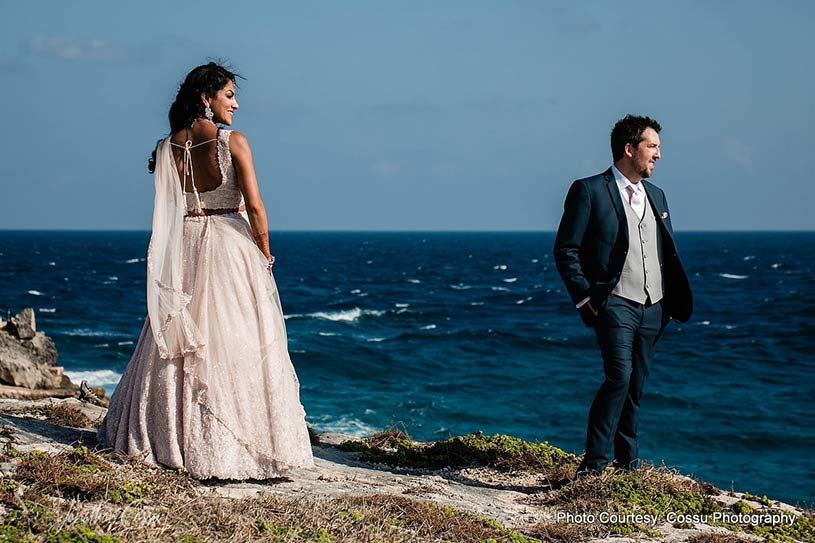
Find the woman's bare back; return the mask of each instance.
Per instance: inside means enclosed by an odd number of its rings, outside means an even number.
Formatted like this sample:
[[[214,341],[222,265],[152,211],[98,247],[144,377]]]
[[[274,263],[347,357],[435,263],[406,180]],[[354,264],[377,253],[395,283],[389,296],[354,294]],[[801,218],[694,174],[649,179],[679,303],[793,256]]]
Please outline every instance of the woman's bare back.
[[[221,170],[218,160],[217,143],[218,129],[214,124],[207,122],[195,122],[192,127],[183,129],[171,136],[173,158],[185,192],[193,192],[192,178],[184,175],[184,163],[185,145],[188,140],[192,142],[190,152],[195,183],[195,187],[200,194],[217,189],[223,181]]]

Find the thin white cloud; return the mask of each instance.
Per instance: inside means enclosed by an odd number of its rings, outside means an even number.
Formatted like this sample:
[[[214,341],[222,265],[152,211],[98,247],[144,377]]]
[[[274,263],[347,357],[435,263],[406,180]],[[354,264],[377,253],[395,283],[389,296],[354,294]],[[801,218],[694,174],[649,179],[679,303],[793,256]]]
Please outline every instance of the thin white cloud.
[[[747,170],[752,170],[753,166],[753,151],[751,147],[743,142],[733,137],[730,137],[725,140],[725,145],[726,153],[729,159],[736,164]]]
[[[41,55],[71,61],[113,62],[122,58],[122,51],[113,44],[107,41],[94,38],[84,39],[71,36],[59,36],[35,35],[27,42],[27,47],[31,52]]]
[[[373,164],[372,168],[375,174],[381,177],[390,177],[399,173],[401,169],[400,165],[395,162],[387,160],[379,160]]]

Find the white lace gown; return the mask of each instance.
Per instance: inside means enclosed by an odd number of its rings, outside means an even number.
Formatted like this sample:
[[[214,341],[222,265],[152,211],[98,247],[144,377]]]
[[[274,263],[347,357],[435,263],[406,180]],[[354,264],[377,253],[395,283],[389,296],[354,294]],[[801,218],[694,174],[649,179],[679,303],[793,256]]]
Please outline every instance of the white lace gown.
[[[130,361],[114,393],[98,436],[104,445],[170,468],[182,468],[196,478],[261,479],[278,477],[291,468],[313,466],[312,451],[299,395],[299,383],[288,353],[285,325],[275,281],[266,268],[266,259],[255,244],[245,212],[185,218],[183,226],[184,291],[192,294],[188,310],[203,339],[203,347],[176,359],[161,358],[147,318]],[[230,130],[219,130],[216,145],[223,183],[215,190],[199,193],[202,209],[236,209],[243,204],[228,146]],[[186,194],[188,210],[194,208],[191,192]]]

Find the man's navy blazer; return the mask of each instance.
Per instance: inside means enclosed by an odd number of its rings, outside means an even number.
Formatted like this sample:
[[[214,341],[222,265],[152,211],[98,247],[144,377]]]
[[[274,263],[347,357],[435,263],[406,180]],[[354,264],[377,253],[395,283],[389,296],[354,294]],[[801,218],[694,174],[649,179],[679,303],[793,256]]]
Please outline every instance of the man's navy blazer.
[[[608,297],[620,279],[629,246],[629,236],[624,204],[610,167],[604,173],[574,181],[565,200],[564,211],[555,240],[554,255],[557,268],[562,277],[572,301],[576,304],[589,297],[591,304],[598,311],[604,307]],[[661,265],[664,292],[663,305],[668,317],[684,322],[690,318],[692,311],[692,294],[689,282],[676,250],[667,202],[663,191],[644,179],[642,183],[659,226],[662,260]],[[587,326],[592,326],[596,319],[584,304],[580,314]]]

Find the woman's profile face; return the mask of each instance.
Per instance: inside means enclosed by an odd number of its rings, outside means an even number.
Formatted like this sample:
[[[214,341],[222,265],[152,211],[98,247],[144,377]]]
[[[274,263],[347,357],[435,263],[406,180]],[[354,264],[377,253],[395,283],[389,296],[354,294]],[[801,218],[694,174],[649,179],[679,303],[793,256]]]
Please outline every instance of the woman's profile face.
[[[229,80],[224,87],[217,92],[215,96],[209,99],[209,105],[213,112],[213,122],[220,123],[228,126],[232,126],[233,115],[235,110],[240,109],[236,98],[234,81]]]

